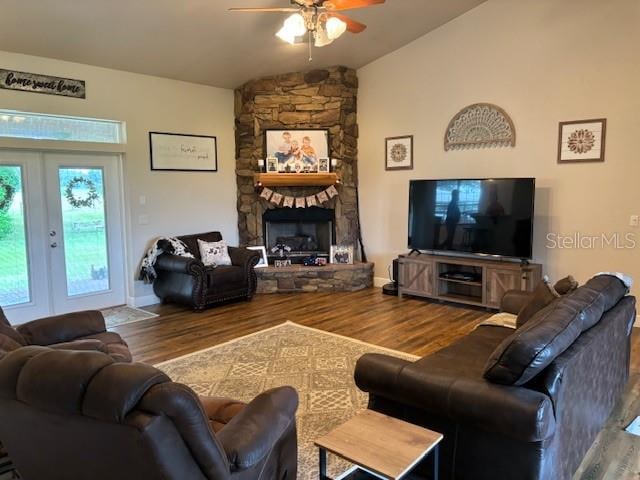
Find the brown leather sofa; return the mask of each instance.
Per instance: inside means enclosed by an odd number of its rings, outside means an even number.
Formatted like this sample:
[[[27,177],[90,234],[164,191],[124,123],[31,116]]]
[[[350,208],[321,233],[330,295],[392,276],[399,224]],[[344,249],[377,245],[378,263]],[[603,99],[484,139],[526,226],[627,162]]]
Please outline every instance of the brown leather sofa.
[[[204,233],[177,237],[187,245],[188,250],[196,258],[189,258],[178,256],[168,253],[163,253],[157,258],[154,266],[157,276],[153,283],[154,293],[164,302],[171,302],[180,303],[191,307],[196,310],[201,310],[218,303],[240,299],[251,299],[255,293],[257,286],[257,279],[254,268],[260,259],[260,254],[255,251],[237,247],[227,247],[233,264],[229,266],[205,267],[202,263],[197,239],[207,242],[214,242],[221,241],[223,236],[218,232]]]
[[[289,387],[278,388],[262,393],[247,405],[221,398],[199,398],[190,388],[173,382],[162,372],[150,366],[138,363],[117,363],[109,356],[99,352],[56,350],[43,347],[24,347],[7,354],[0,362],[0,436],[24,480],[203,480],[207,479],[270,480],[296,480],[297,450],[295,414],[298,402],[296,391]]]
[[[98,351],[109,354],[114,360],[122,362],[130,362],[132,358],[126,342],[116,332],[107,332],[103,314],[98,311],[82,311],[39,319],[13,327],[12,327],[0,306],[0,356],[4,352],[9,352],[24,346],[31,345],[47,346],[57,349],[85,350]]]
[[[614,276],[597,276],[573,292],[558,299],[537,313],[517,330],[496,326],[481,326],[456,343],[424,358],[411,362],[384,355],[367,354],[357,362],[355,377],[358,387],[369,394],[369,408],[444,433],[441,451],[442,479],[471,480],[570,480],[611,413],[628,380],[630,360],[630,336],[636,313],[635,298],[627,295],[627,288]],[[516,314],[527,300],[527,296],[517,293],[507,293],[502,304]]]

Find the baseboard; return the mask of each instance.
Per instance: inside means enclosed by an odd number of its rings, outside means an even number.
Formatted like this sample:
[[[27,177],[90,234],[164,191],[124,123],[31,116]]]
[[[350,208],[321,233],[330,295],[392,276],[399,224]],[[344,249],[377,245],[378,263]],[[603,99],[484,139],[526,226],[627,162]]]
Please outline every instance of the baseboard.
[[[374,287],[380,288],[391,281],[389,278],[381,277],[374,277]]]
[[[157,304],[161,302],[160,298],[153,294],[144,296],[137,297],[133,297],[129,296],[127,299],[127,305],[135,307],[142,307],[150,305]]]

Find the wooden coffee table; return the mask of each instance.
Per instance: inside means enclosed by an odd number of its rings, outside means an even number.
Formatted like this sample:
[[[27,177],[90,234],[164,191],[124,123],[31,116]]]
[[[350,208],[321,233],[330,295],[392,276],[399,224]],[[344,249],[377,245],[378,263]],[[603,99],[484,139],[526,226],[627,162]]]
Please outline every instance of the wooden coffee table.
[[[438,480],[439,457],[438,446],[443,438],[442,434],[369,410],[365,410],[315,442],[320,451],[320,480],[331,480],[326,476],[327,452],[330,452],[358,466],[337,477],[343,480],[352,479],[381,478],[391,480],[401,480],[423,459],[430,453],[433,457],[434,470],[433,475],[434,480]]]

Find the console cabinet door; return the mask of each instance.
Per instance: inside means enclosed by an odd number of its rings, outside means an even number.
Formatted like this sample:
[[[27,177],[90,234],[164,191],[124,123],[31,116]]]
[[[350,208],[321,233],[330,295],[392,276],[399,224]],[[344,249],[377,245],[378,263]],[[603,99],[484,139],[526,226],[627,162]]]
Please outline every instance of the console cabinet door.
[[[430,296],[434,295],[434,266],[433,262],[403,260],[400,264],[400,292],[409,294],[418,295]]]
[[[486,301],[487,307],[495,308],[499,308],[504,295],[508,290],[521,289],[521,280],[519,270],[492,268],[487,268],[485,285],[486,291]]]

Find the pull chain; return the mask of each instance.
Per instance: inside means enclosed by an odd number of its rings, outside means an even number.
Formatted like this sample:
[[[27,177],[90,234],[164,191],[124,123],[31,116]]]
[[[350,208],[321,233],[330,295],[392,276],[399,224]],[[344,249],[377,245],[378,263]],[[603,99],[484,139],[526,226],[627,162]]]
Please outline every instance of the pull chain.
[[[309,57],[308,61],[311,63],[313,61],[312,54],[312,34],[310,30],[308,32],[308,39],[309,53]]]

